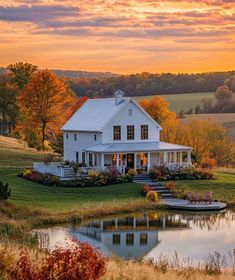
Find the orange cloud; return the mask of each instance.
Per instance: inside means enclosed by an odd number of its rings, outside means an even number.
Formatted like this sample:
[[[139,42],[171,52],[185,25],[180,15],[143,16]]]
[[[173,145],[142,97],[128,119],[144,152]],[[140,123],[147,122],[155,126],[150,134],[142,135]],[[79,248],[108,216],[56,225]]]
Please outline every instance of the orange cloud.
[[[231,0],[210,0],[204,1],[190,0],[185,1],[165,0],[157,2],[152,0],[102,0],[80,1],[66,0],[62,1],[50,0],[10,0],[6,1],[0,0],[0,22],[1,26],[0,33],[1,38],[0,55],[2,66],[21,60],[32,62],[42,67],[68,69],[68,68],[101,71],[110,71],[124,73],[147,71],[158,72],[190,72],[224,70],[230,70],[235,68],[235,3]]]

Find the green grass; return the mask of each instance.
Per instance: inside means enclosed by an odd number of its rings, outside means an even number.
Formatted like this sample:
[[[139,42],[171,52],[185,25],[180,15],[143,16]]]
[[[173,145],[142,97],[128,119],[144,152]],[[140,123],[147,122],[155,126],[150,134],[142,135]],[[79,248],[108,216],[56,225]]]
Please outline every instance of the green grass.
[[[215,179],[213,180],[187,180],[177,181],[176,188],[178,188],[183,187],[186,191],[203,192],[210,190],[213,192],[213,198],[220,200],[230,201],[234,199],[235,197],[235,174],[215,173]]]
[[[12,193],[10,201],[18,205],[25,205],[43,209],[51,209],[62,210],[85,206],[85,205],[115,202],[126,202],[132,199],[142,199],[140,193],[142,185],[132,183],[122,184],[100,187],[72,188],[50,187],[31,182],[17,176],[16,176],[20,169],[10,168],[0,168],[0,180],[2,180],[9,183]]]
[[[187,93],[177,94],[159,95],[164,99],[169,102],[170,106],[169,105],[170,110],[174,111],[174,112],[178,113],[182,110],[187,111],[191,109],[192,107],[193,109],[198,105],[202,105],[201,100],[204,98],[210,98],[214,100],[214,93],[212,92],[203,92],[201,93]],[[137,101],[147,98],[148,99],[150,99],[154,96],[137,96],[133,98]]]
[[[13,167],[11,166],[17,167],[21,167],[32,166],[32,163],[36,161],[42,161],[45,156],[45,154],[37,152],[34,152],[26,150],[16,149],[10,148],[6,148],[0,147],[0,167]]]

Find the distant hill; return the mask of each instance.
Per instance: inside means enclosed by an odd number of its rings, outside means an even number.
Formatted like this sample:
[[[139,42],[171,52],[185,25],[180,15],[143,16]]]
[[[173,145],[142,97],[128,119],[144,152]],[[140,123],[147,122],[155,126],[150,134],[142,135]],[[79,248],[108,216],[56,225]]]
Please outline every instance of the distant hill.
[[[73,70],[66,70],[54,69],[56,70],[51,70],[53,73],[59,77],[65,77],[69,79],[86,78],[90,79],[97,78],[97,79],[104,78],[109,78],[116,77],[119,75],[109,72],[95,72],[83,71],[77,70],[79,71]],[[6,72],[6,68],[2,67],[0,67],[0,74]]]

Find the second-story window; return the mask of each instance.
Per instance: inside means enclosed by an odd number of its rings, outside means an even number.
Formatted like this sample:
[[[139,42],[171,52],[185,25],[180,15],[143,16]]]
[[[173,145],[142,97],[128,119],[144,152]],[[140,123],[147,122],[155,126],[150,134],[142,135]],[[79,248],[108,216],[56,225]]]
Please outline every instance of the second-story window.
[[[113,140],[121,140],[121,126],[113,126]]]
[[[77,141],[77,134],[74,134],[74,141]]]
[[[94,134],[94,141],[97,141],[97,136],[98,135]]]
[[[66,133],[66,139],[68,139],[68,133]]]
[[[148,125],[141,125],[141,140],[145,140],[148,139]]]
[[[127,128],[127,140],[134,140],[134,125],[128,125]]]

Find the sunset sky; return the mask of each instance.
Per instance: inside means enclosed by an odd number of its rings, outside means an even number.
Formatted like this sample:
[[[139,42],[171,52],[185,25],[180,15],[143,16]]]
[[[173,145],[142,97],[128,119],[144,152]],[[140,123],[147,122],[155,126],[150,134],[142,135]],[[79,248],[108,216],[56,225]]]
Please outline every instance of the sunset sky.
[[[0,66],[5,66],[11,63],[21,61],[30,62],[37,65],[41,68],[58,69],[68,69],[94,71],[109,71],[117,73],[156,72],[198,72],[228,70],[235,70],[235,0],[207,0],[203,1],[197,0],[180,1],[170,0],[166,1],[140,0],[75,0],[0,0]]]

